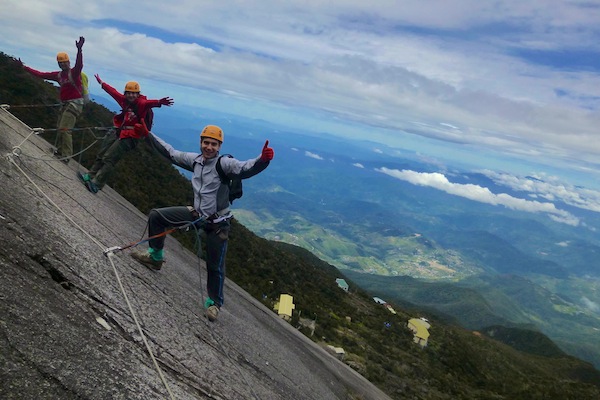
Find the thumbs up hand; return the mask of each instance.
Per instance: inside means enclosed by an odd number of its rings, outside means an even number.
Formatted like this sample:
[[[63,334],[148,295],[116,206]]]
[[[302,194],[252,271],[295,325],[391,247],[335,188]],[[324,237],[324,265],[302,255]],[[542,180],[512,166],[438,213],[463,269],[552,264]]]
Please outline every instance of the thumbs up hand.
[[[269,141],[267,140],[262,150],[260,161],[267,162],[273,159],[274,155],[274,151],[272,148],[268,147]]]

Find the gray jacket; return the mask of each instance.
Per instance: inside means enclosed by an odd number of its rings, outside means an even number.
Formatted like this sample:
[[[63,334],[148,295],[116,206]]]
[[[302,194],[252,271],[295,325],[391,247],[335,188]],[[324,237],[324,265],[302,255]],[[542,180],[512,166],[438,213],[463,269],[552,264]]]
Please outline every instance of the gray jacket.
[[[172,163],[193,173],[191,181],[194,194],[194,208],[201,215],[207,217],[216,214],[223,216],[229,214],[229,187],[222,182],[216,168],[218,157],[206,159],[199,153],[178,151],[151,132],[148,137],[151,144],[160,154],[169,159]],[[269,165],[268,161],[262,161],[259,157],[245,161],[241,161],[230,157],[222,157],[220,162],[224,173],[229,177],[238,176],[244,180],[261,172]]]

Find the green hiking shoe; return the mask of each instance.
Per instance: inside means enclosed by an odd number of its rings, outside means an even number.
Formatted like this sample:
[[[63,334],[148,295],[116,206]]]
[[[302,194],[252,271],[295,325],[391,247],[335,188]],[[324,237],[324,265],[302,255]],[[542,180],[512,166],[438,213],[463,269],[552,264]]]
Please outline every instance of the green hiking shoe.
[[[85,182],[86,186],[90,192],[91,192],[95,194],[101,189],[97,186],[97,184],[92,180]]]
[[[84,185],[91,180],[91,178],[88,173],[84,173],[80,171],[77,171],[77,174],[76,174],[78,178]]]
[[[97,185],[93,182],[92,178],[90,177],[88,173],[83,173],[79,171],[78,170],[77,175],[79,179],[86,187],[89,191],[93,193],[97,193],[99,189]]]
[[[131,257],[146,267],[155,271],[159,271],[164,263],[164,260],[157,260],[153,259],[149,253],[145,252],[144,253],[140,252],[131,252]]]
[[[215,302],[209,297],[207,297],[204,304],[204,308],[208,309],[210,306],[215,305]]]

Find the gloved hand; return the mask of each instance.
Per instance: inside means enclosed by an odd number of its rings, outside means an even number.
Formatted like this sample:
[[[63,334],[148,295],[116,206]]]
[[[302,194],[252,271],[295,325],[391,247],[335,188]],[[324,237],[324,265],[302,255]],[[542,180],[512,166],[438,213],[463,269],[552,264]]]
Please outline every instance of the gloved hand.
[[[159,100],[159,103],[162,105],[170,106],[174,104],[174,100],[168,97],[164,97]]]
[[[76,44],[77,49],[81,49],[85,41],[84,37],[80,36],[79,40],[75,42]]]
[[[99,74],[96,74],[94,75],[98,83],[101,85],[103,84],[103,82],[99,76]]]
[[[268,147],[269,141],[267,140],[262,150],[260,161],[267,162],[273,159],[274,155],[274,151],[272,148]]]
[[[149,131],[146,125],[145,120],[142,119],[140,123],[134,125],[134,132],[141,137],[145,137],[148,136],[149,132]]]

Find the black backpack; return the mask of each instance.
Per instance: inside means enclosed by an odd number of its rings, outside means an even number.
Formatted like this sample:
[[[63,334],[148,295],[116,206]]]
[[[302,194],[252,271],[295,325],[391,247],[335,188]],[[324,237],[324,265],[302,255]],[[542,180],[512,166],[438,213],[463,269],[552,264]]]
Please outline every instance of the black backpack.
[[[216,168],[222,183],[229,187],[229,202],[232,203],[236,199],[241,198],[243,194],[242,179],[239,177],[235,177],[231,178],[226,175],[221,166],[220,162],[222,157],[226,157],[233,158],[231,154],[220,155],[217,161]]]

